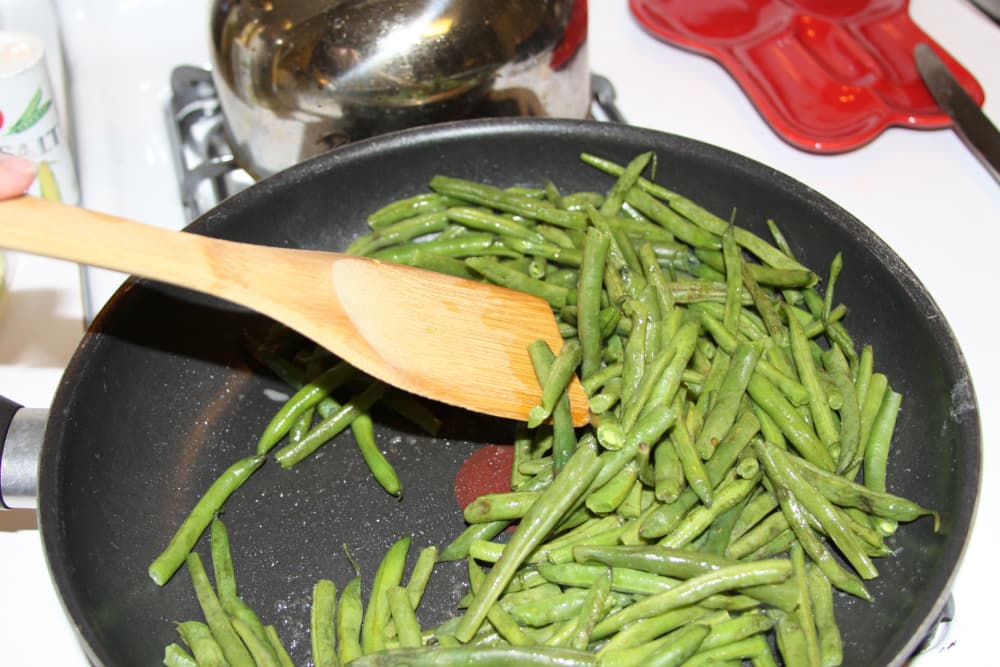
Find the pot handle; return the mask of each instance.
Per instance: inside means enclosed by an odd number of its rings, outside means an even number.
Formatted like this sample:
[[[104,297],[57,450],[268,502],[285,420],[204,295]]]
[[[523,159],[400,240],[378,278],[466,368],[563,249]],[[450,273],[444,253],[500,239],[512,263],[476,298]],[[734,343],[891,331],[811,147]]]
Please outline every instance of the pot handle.
[[[0,395],[0,509],[35,509],[37,505],[38,464],[40,456],[48,410],[24,408],[19,404]]]

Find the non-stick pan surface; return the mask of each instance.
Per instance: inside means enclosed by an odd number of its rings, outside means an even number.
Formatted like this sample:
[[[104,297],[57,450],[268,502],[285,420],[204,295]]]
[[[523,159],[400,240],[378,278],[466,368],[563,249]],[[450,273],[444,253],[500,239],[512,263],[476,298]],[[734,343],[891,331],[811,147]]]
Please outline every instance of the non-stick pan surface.
[[[845,665],[898,664],[914,649],[942,606],[967,536],[979,483],[980,439],[977,407],[964,360],[941,313],[916,277],[880,239],[845,211],[799,183],[758,163],[701,143],[636,128],[584,122],[505,120],[451,124],[400,133],[354,144],[272,177],[223,203],[191,226],[197,232],[244,241],[292,247],[340,249],[364,229],[365,215],[390,200],[424,191],[431,176],[442,173],[504,185],[538,185],[551,178],[562,191],[606,190],[612,180],[579,162],[583,150],[622,162],[650,148],[658,153],[657,180],[762,234],[767,217],[778,221],[799,257],[822,274],[838,249],[845,255],[836,297],[851,307],[847,322],[858,343],[874,344],[876,365],[905,397],[889,471],[890,490],[942,511],[942,532],[934,535],[930,519],[905,526],[889,541],[898,554],[879,562],[881,576],[871,584],[875,605],[840,597],[837,612],[845,638]],[[57,587],[93,661],[108,665],[158,664],[165,644],[175,639],[174,622],[198,616],[188,576],[182,571],[163,589],[151,583],[145,571],[199,495],[226,466],[253,451],[259,433],[278,406],[284,387],[243,352],[243,331],[263,331],[269,324],[257,315],[183,291],[141,281],[128,283],[104,310],[72,360],[53,406],[40,468],[40,519],[46,551]],[[392,540],[412,534],[414,548],[445,544],[464,527],[452,487],[461,461],[485,443],[510,441],[511,425],[442,409],[448,423],[446,436],[433,441],[379,418],[379,441],[402,475],[406,497],[392,500],[372,480],[348,436],[290,471],[268,462],[225,507],[241,592],[266,621],[275,624],[299,665],[308,661],[308,599],[313,582],[325,576],[343,585],[353,576],[344,548],[361,564],[369,582],[375,564]],[[462,566],[442,566],[420,616],[427,625],[448,618],[462,592]]]

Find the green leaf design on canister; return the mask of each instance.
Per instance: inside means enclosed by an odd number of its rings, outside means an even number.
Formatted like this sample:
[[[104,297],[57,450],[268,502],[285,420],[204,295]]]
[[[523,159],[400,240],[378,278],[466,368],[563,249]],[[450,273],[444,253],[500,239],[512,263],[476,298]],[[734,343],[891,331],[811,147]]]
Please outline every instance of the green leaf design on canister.
[[[40,121],[41,119],[50,108],[52,103],[51,99],[41,102],[42,90],[38,88],[24,111],[15,123],[10,128],[7,132],[8,135],[20,133],[30,128]]]

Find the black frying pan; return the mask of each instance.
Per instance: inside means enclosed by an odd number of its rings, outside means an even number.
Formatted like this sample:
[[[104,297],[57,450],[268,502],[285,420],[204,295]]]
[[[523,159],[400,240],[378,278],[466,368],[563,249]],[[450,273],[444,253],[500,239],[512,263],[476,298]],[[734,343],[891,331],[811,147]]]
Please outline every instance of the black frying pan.
[[[256,243],[339,250],[363,230],[366,213],[391,200],[422,191],[433,174],[444,173],[505,185],[537,185],[551,177],[562,191],[606,189],[612,180],[577,161],[584,150],[622,162],[650,148],[659,154],[658,179],[727,218],[734,209],[740,223],[763,233],[766,217],[778,220],[799,256],[823,274],[836,250],[843,250],[846,267],[836,294],[852,308],[847,322],[857,341],[873,343],[877,365],[905,397],[889,476],[891,490],[942,512],[942,531],[934,535],[929,519],[903,527],[891,541],[899,555],[879,562],[882,576],[871,584],[876,605],[841,598],[838,603],[847,665],[901,664],[926,634],[944,603],[969,530],[979,481],[980,437],[977,408],[965,362],[938,308],[915,276],[885,244],[849,214],[801,184],[758,163],[694,141],[624,126],[581,122],[502,120],[436,126],[359,142],[272,177],[223,203],[192,225],[200,233]],[[39,510],[42,535],[55,583],[93,661],[108,665],[158,664],[164,644],[175,639],[173,622],[198,616],[188,577],[182,572],[161,590],[146,577],[146,570],[201,491],[230,463],[252,451],[259,433],[278,405],[272,393],[285,388],[243,353],[242,331],[263,331],[269,324],[257,315],[183,291],[143,281],[129,281],[102,312],[72,360],[53,404],[40,463]],[[328,576],[343,585],[354,574],[341,549],[345,544],[371,577],[375,563],[393,539],[412,533],[415,550],[430,543],[444,546],[463,526],[452,485],[461,462],[484,443],[509,441],[512,425],[447,410],[447,437],[430,441],[379,417],[380,442],[403,476],[405,499],[390,499],[371,479],[348,437],[288,472],[269,462],[228,504],[224,513],[235,549],[237,576],[247,601],[281,633],[298,664],[308,660],[308,598],[315,579]],[[421,615],[428,626],[449,616],[461,592],[462,565],[442,567]]]

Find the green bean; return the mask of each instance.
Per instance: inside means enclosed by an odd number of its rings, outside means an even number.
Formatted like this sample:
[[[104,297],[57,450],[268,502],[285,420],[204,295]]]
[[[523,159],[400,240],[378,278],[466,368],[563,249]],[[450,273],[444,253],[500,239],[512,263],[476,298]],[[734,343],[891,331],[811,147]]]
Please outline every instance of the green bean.
[[[621,377],[615,377],[605,384],[599,393],[591,395],[590,400],[590,408],[592,413],[596,415],[601,415],[610,411],[621,400],[622,384]]]
[[[842,252],[837,252],[832,260],[829,275],[826,284],[826,288],[824,296],[822,315],[821,319],[825,322],[829,322],[833,303],[836,282],[842,270],[843,264]]]
[[[252,456],[240,460],[233,464],[215,480],[181,524],[165,549],[149,566],[148,573],[151,579],[158,585],[163,586],[181,566],[197,541],[227,500],[264,462],[264,456]]]
[[[441,255],[421,247],[415,247],[408,255],[397,260],[387,260],[411,266],[470,280],[477,280],[479,275],[469,267],[461,260]]]
[[[705,462],[705,470],[710,482],[718,484],[735,462],[739,455],[758,431],[760,424],[751,412],[743,412],[719,445],[710,459]],[[685,489],[674,503],[661,505],[641,522],[640,535],[646,539],[658,539],[673,530],[685,514],[698,503],[698,498],[692,489]]]
[[[691,656],[695,654],[710,631],[708,624],[695,623],[680,628],[663,637],[639,646],[613,650],[601,653],[600,664],[604,667],[637,667],[641,665],[652,667],[675,667],[685,663]]]
[[[886,492],[879,492],[815,466],[799,458],[789,457],[790,461],[799,473],[822,494],[837,505],[859,509],[876,516],[903,522],[908,522],[924,516],[933,516],[935,532],[939,529],[940,518],[937,512],[926,509],[914,502]]]
[[[868,387],[873,371],[873,348],[871,344],[864,344],[862,348],[857,365],[852,370],[852,378],[855,383],[857,399],[859,406],[864,405]]]
[[[228,662],[221,648],[208,625],[199,621],[186,621],[177,624],[178,632],[193,654],[195,661],[199,667],[228,667]]]
[[[358,238],[344,251],[349,254],[367,255],[379,249],[408,241],[423,236],[443,231],[448,224],[448,216],[447,211],[433,211],[404,219],[382,227],[367,235]]]
[[[336,640],[337,656],[340,663],[344,666],[362,655],[361,634],[364,613],[361,592],[361,577],[355,576],[345,587],[340,596],[335,615]]]
[[[833,347],[823,353],[824,364],[834,384],[843,398],[843,404],[840,409],[840,420],[839,437],[840,451],[837,464],[837,471],[842,473],[848,470],[860,446],[860,433],[861,423],[860,406],[857,399],[856,387],[850,376],[850,369],[847,361],[838,347]]]
[[[779,511],[771,514],[741,536],[727,547],[725,554],[728,558],[742,559],[763,547],[789,529],[789,525],[784,515]]]
[[[268,641],[280,667],[295,667],[275,628],[273,625],[269,625],[264,628]]]
[[[715,612],[709,612],[703,607],[693,605],[675,609],[634,622],[612,636],[596,652],[601,663],[619,664],[619,660],[625,660],[631,655],[646,655],[646,650],[623,652],[627,649],[647,646],[654,640],[694,621],[704,622]]]
[[[367,221],[370,227],[376,231],[400,220],[424,213],[444,210],[454,204],[452,200],[435,193],[422,193],[406,198],[397,200],[368,215]]]
[[[787,332],[778,314],[776,303],[772,296],[763,289],[756,280],[750,267],[757,266],[749,263],[741,263],[743,284],[749,293],[754,304],[761,317],[767,331],[771,336],[784,341],[787,336]]]
[[[786,553],[790,547],[798,538],[795,532],[790,527],[788,529],[780,533],[769,542],[742,558],[741,560],[748,561],[759,560],[769,558],[777,555]]]
[[[732,532],[733,527],[741,515],[749,500],[749,496],[730,508],[722,512],[710,526],[703,536],[703,540],[699,547],[703,551],[710,554],[721,556],[725,556]]]
[[[700,649],[705,650],[720,647],[766,632],[774,626],[774,620],[761,610],[751,610],[734,617],[711,625],[711,630],[702,643]]]
[[[438,559],[438,548],[432,545],[421,549],[405,586],[411,607],[416,610],[421,602],[423,595]]]
[[[597,515],[607,514],[616,510],[629,494],[639,476],[639,464],[633,460],[624,467],[605,484],[589,493],[585,501],[586,507]]]
[[[732,590],[781,582],[789,578],[791,571],[788,561],[781,559],[731,565],[700,575],[688,580],[671,590],[645,598],[614,614],[607,617],[596,626],[593,634],[595,638],[602,638],[614,633],[629,623],[673,609],[697,602],[716,593]]]
[[[748,479],[730,479],[722,483],[714,492],[712,506],[701,505],[692,510],[676,528],[657,543],[661,545],[672,548],[679,548],[689,543],[704,532],[721,513],[735,506],[748,496],[758,483],[758,477]]]
[[[668,230],[653,222],[646,216],[625,201],[620,211],[620,215],[607,218],[609,225],[614,231],[622,233],[634,244],[638,242],[659,243],[663,249],[672,245],[678,255],[686,250],[686,246],[676,243],[674,235]]]
[[[584,217],[575,212],[559,209],[525,196],[501,190],[492,186],[439,175],[432,178],[429,185],[434,191],[459,199],[552,224],[561,227],[585,230],[586,222]]]
[[[794,612],[802,630],[809,664],[813,667],[820,667],[820,650],[813,607],[808,585],[806,566],[804,554],[800,544],[794,543],[790,549],[790,557],[793,567],[793,577],[799,592],[799,603]]]
[[[902,396],[890,388],[885,392],[881,407],[872,423],[865,446],[863,471],[864,475],[864,485],[875,491],[886,492],[887,461],[892,439],[892,435],[902,402]],[[895,525],[890,521],[881,521],[878,528],[888,534],[894,531]]]
[[[565,563],[541,563],[537,565],[537,572],[547,580],[559,585],[580,588],[590,588],[607,568],[603,565],[567,562]],[[675,586],[678,581],[674,579],[636,569],[614,567],[612,571],[611,589],[625,593],[646,595],[665,591]]]
[[[476,596],[454,634],[460,641],[468,642],[479,628],[490,608],[499,596],[525,558],[538,547],[542,540],[591,484],[597,475],[601,462],[594,447],[583,441],[567,462],[565,466],[528,512],[511,538],[500,560],[490,571],[481,591]]]
[[[405,588],[401,586],[391,586],[387,592],[387,600],[391,615],[396,627],[400,648],[416,648],[422,646],[422,641],[419,623]]]
[[[650,151],[639,154],[633,158],[618,177],[616,181],[607,193],[600,209],[600,213],[605,216],[610,216],[616,214],[625,200],[627,194],[651,160],[655,159],[655,154]]]
[[[784,664],[790,667],[811,666],[808,646],[803,629],[795,614],[782,612],[778,609],[771,612],[776,621],[775,627],[776,631],[776,643]]]
[[[654,465],[654,489],[656,499],[664,503],[672,503],[678,498],[684,487],[684,473],[674,445],[670,440],[663,440],[653,449]]]
[[[582,260],[582,251],[575,248],[568,248],[559,246],[544,240],[506,236],[501,238],[501,242],[508,247],[522,254],[532,256],[537,260],[551,261],[563,266],[580,268]],[[542,276],[546,272],[542,271]]]
[[[668,350],[673,349],[672,357],[667,367],[662,373],[653,388],[647,401],[647,405],[653,406],[671,403],[681,383],[683,372],[694,353],[698,337],[699,328],[697,322],[687,322],[681,326],[668,344],[668,348],[659,354],[670,354]]]
[[[353,397],[337,411],[315,426],[306,437],[297,443],[291,443],[283,447],[275,454],[275,458],[283,468],[291,468],[345,429],[356,419],[367,411],[385,392],[385,385],[377,381],[373,381],[361,392]]]
[[[670,577],[688,579],[736,565],[738,561],[701,552],[644,544],[633,546],[579,546],[574,549],[574,558],[580,563],[593,562],[602,563],[614,568],[623,567],[641,570]],[[796,602],[795,589],[788,586],[751,586],[740,591],[744,594],[781,608],[792,609]]]
[[[418,427],[425,433],[433,437],[437,435],[441,426],[441,420],[428,408],[426,404],[413,395],[399,390],[389,390],[382,398],[379,405],[384,405],[411,423]]]
[[[774,385],[761,375],[756,374],[751,376],[747,389],[750,396],[778,425],[789,441],[804,458],[825,469],[833,470],[836,465],[829,451],[816,435],[814,431]]]
[[[565,547],[587,542],[597,536],[620,529],[626,522],[625,518],[617,514],[608,514],[607,516],[595,517],[567,531],[562,533],[551,539],[543,546],[538,549],[536,553],[547,554]]]
[[[702,667],[728,664],[730,660],[734,666],[742,665],[745,658],[753,658],[764,652],[770,652],[769,646],[763,636],[758,634],[731,642],[727,644],[706,649],[702,643],[703,650],[700,650],[688,660],[683,663],[683,667]]]
[[[563,287],[532,278],[509,268],[489,258],[481,257],[469,257],[465,261],[468,266],[495,284],[531,294],[539,297],[551,304],[555,308],[561,308],[575,298],[568,289]]]
[[[398,497],[402,495],[402,487],[401,482],[395,469],[379,448],[375,439],[373,422],[369,414],[361,413],[354,418],[350,425],[357,446],[372,475],[381,486],[391,495]]]
[[[362,621],[361,632],[361,644],[363,653],[367,654],[381,650],[384,646],[384,629],[389,617],[387,594],[389,588],[400,584],[406,559],[412,540],[411,536],[405,536],[392,544],[386,552],[376,571]]]
[[[452,259],[473,256],[492,256],[510,258],[521,257],[520,253],[512,250],[501,244],[497,236],[488,232],[476,232],[453,237],[438,238],[426,241],[408,243],[376,251],[370,255],[375,259],[413,265],[422,265],[419,255],[423,254],[435,257]]]
[[[543,627],[556,622],[575,619],[583,608],[589,591],[582,589],[570,589],[566,591],[558,591],[553,595],[531,600],[520,601],[507,607],[508,612],[519,624],[531,627]]]
[[[804,550],[830,580],[832,584],[839,589],[868,601],[872,599],[870,594],[857,576],[843,568],[826,545],[817,537],[809,523],[806,510],[786,486],[777,486],[774,490],[782,510],[792,531]]]
[[[831,584],[821,570],[815,567],[809,567],[807,573],[807,583],[811,606],[813,610],[820,653],[820,661],[823,667],[837,667],[842,664],[843,658],[842,638],[834,614],[834,604]]]
[[[451,561],[463,559],[468,556],[470,544],[476,540],[482,539],[486,540],[491,539],[502,532],[510,525],[510,521],[505,520],[479,524],[474,524],[469,526],[447,546],[443,549],[440,555],[440,561]]]
[[[742,259],[734,235],[735,224],[730,223],[722,237],[726,288],[725,309],[723,323],[726,329],[735,334],[738,330],[743,292],[743,282]]]
[[[237,597],[237,589],[227,529],[222,520],[215,515],[210,522],[210,540],[211,558],[215,580],[216,590],[221,603],[225,606],[226,602]]]
[[[655,222],[661,225],[677,238],[696,248],[718,249],[722,246],[718,237],[700,228],[645,192],[641,187],[633,187],[627,192],[626,201]]]
[[[326,579],[320,579],[314,584],[312,592],[312,602],[310,612],[310,632],[312,661],[315,667],[336,667],[339,663],[336,650],[336,632],[335,621],[336,599],[336,586],[333,581]]]
[[[225,600],[219,598],[224,610],[231,620],[238,619],[252,631],[260,641],[266,643],[268,642],[264,625],[255,611],[239,597],[235,597]]]
[[[231,624],[228,616],[223,609],[211,584],[198,552],[190,552],[185,560],[199,604],[214,638],[218,643],[227,662],[234,667],[254,667],[254,659]]]
[[[862,465],[865,451],[872,426],[882,405],[884,397],[889,389],[887,376],[876,371],[871,375],[861,407],[859,435],[859,447],[847,472],[854,472]]]
[[[761,489],[746,505],[733,527],[731,539],[735,540],[739,538],[765,518],[770,515],[777,506],[777,501],[772,494],[765,489]]]
[[[529,635],[521,628],[516,620],[512,617],[498,604],[491,604],[486,611],[486,621],[510,644],[514,646],[528,646],[535,643]],[[485,575],[470,557],[468,561],[470,587],[474,598],[482,591]],[[461,626],[456,630],[456,638]]]
[[[464,517],[468,523],[481,523],[495,521],[520,519],[541,495],[539,491],[520,491],[481,495],[464,508]]]
[[[774,366],[765,358],[759,357],[754,372],[761,374],[770,382],[778,387],[788,400],[795,405],[803,405],[808,403],[810,395],[807,389],[796,380],[790,377]],[[699,311],[699,320],[702,325],[727,353],[733,354],[739,342],[738,338],[726,331],[721,322],[707,312]]]
[[[563,667],[593,667],[597,660],[591,652],[565,648],[540,646],[518,647],[507,646],[497,647],[476,645],[452,647],[427,647],[415,649],[399,649],[362,657],[352,663],[352,667],[508,667],[513,664],[528,667],[549,667],[556,665]]]
[[[532,229],[502,216],[492,214],[481,209],[464,207],[454,207],[447,210],[447,216],[449,220],[471,228],[503,236],[508,236],[543,243],[544,239]]]
[[[690,412],[678,416],[676,425],[670,433],[670,442],[676,453],[689,488],[694,492],[706,507],[712,507],[712,484],[691,439],[691,431],[688,425]]]
[[[719,237],[723,234],[727,223],[686,198],[643,178],[639,178],[636,183],[638,188],[660,199],[669,201],[670,206],[686,218],[707,231]],[[762,260],[765,264],[778,268],[803,269],[807,268],[751,232],[737,227],[736,239],[744,248]],[[623,172],[623,168],[608,160],[584,153],[581,158],[585,163],[616,176]]]
[[[759,441],[753,447],[765,469],[768,477],[774,486],[786,488],[821,525],[825,532],[862,578],[869,579],[876,577],[877,573],[870,559],[860,547],[857,537],[844,522],[828,499],[816,490],[792,465],[787,454],[776,447]]]
[[[695,449],[707,460],[717,444],[731,427],[738,413],[740,405],[761,353],[761,345],[754,343],[739,343],[732,353],[732,357],[716,396],[711,410],[707,413],[705,422],[695,442]]]
[[[572,341],[567,341],[559,356],[555,356],[546,342],[538,340],[529,344],[528,353],[534,367],[536,376],[542,388],[542,413],[552,414],[552,433],[553,469],[556,474],[565,464],[577,445],[568,395],[567,387],[574,371],[581,361],[582,353],[580,346]],[[539,417],[539,412],[535,410],[535,417]]]
[[[743,264],[744,276],[749,278],[759,285],[776,288],[791,288],[810,287],[816,284],[820,278],[814,272],[806,268],[796,269],[778,269],[766,265],[747,262]],[[700,249],[695,249],[695,256],[708,265],[720,272],[724,270],[724,261],[721,251]]]
[[[250,625],[240,618],[231,618],[231,625],[250,653],[253,659],[253,664],[257,667],[280,667],[279,661],[266,637],[259,636]]]
[[[826,396],[819,379],[817,369],[801,325],[790,312],[788,318],[789,338],[791,351],[800,379],[810,394],[809,406],[817,436],[829,451],[838,442],[839,437]]]
[[[582,359],[582,348],[578,341],[566,341],[558,356],[549,362],[549,368],[544,373],[537,369],[538,362],[536,361],[536,374],[544,378],[541,384],[542,388],[540,404],[532,407],[529,414],[528,427],[533,429],[551,416],[559,399],[566,393],[566,388]],[[539,339],[529,344],[529,352],[534,360],[541,358],[550,358],[552,354],[546,342]]]
[[[297,391],[277,412],[260,437],[257,448],[257,454],[265,454],[279,442],[293,426],[300,415],[329,396],[330,392],[357,375],[357,370],[345,362],[339,362]]]
[[[622,427],[627,430],[638,415],[638,409],[631,409],[631,406],[643,401],[635,396],[643,379],[647,356],[645,331],[649,314],[649,305],[640,301],[632,304],[631,329],[625,343],[622,376],[622,406],[629,406],[622,418]],[[653,390],[650,385],[646,392],[647,396]],[[660,364],[659,373],[663,368],[665,364]]]
[[[198,667],[197,660],[186,651],[178,644],[173,642],[165,646],[163,662],[166,667]]]

